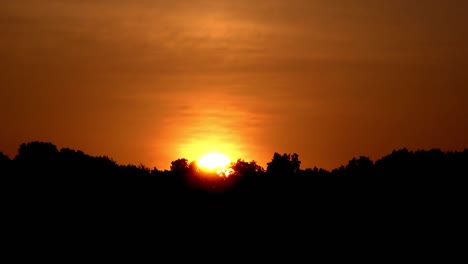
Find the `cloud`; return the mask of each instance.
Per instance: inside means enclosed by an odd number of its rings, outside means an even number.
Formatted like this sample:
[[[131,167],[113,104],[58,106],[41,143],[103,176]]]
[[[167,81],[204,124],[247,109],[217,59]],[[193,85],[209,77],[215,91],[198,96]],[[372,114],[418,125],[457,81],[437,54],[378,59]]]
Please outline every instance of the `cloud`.
[[[466,1],[437,1],[413,2],[400,0],[379,2],[367,0],[338,2],[311,0],[259,0],[254,2],[245,0],[181,1],[150,0],[146,1],[112,0],[91,1],[23,0],[3,2],[0,11],[0,88],[0,112],[13,114],[0,116],[0,123],[10,123],[8,135],[2,136],[0,142],[19,140],[28,134],[57,135],[57,131],[69,131],[63,137],[78,138],[71,133],[74,127],[99,128],[84,141],[97,146],[108,138],[106,148],[116,149],[134,134],[140,145],[162,144],[174,140],[189,141],[213,136],[219,143],[231,136],[259,148],[274,148],[287,145],[301,148],[300,138],[325,137],[330,142],[346,142],[352,139],[339,136],[353,122],[354,133],[380,140],[370,131],[379,113],[381,120],[390,120],[385,126],[391,134],[403,124],[402,117],[414,122],[433,115],[443,124],[445,114],[452,111],[457,118],[467,114],[463,104],[467,96],[466,64],[468,53]],[[326,152],[325,140],[315,139],[307,142]],[[426,115],[426,107],[439,101],[437,109]],[[287,133],[296,135],[286,144],[281,140]],[[407,131],[418,131],[431,126],[419,123],[419,128]],[[462,122],[459,131],[466,131],[467,124]],[[121,150],[120,155],[124,156],[131,151]],[[169,157],[175,153],[165,153],[160,156]],[[236,142],[230,142],[230,147],[235,149]],[[165,139],[156,143],[158,136]],[[304,157],[317,157],[310,153]]]

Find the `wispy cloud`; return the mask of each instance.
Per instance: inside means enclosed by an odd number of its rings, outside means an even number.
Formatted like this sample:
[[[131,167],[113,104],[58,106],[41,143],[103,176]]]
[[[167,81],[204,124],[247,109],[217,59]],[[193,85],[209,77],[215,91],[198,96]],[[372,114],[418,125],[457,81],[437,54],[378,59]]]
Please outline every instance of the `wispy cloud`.
[[[266,153],[261,162],[266,162],[271,151],[282,148],[304,153],[304,158],[310,161],[316,159],[330,165],[332,156],[346,158],[363,144],[366,153],[387,153],[397,139],[389,134],[406,133],[400,138],[419,138],[420,131],[431,130],[438,136],[457,126],[460,133],[436,142],[442,144],[468,144],[462,136],[468,127],[463,118],[468,111],[462,102],[468,100],[466,70],[468,57],[467,2],[454,0],[440,1],[372,1],[270,0],[246,1],[215,0],[185,1],[145,0],[60,1],[20,0],[0,3],[0,112],[15,115],[0,114],[0,124],[9,123],[8,132],[0,131],[0,142],[20,142],[35,135],[57,136],[57,131],[64,131],[62,141],[73,140],[105,153],[106,149],[114,151],[117,159],[133,161],[129,145],[135,144],[141,146],[146,161],[165,168],[170,157],[222,144],[236,155],[256,156]],[[372,131],[374,123],[389,131],[379,137]],[[92,135],[80,136],[72,132],[85,133],[85,129],[96,128]],[[330,149],[345,148],[347,153],[331,153]],[[435,118],[433,122],[421,122],[429,117]],[[431,143],[431,137],[427,136],[422,142]],[[133,135],[132,143],[126,142]]]

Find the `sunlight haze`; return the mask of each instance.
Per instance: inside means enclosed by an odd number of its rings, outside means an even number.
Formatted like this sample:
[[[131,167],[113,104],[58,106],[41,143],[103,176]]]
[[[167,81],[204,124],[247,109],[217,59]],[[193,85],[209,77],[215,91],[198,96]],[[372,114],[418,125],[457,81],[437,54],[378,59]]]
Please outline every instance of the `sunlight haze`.
[[[0,2],[0,151],[13,158],[21,143],[35,140],[52,142],[58,146],[79,149],[93,155],[108,155],[121,164],[140,164],[167,170],[172,161],[182,157],[192,161],[209,152],[223,153],[233,161],[238,159],[255,160],[264,168],[275,152],[299,154],[302,168],[317,166],[330,170],[361,154],[376,159],[399,148],[461,150],[468,146],[468,1],[446,0],[409,1],[405,0],[353,1],[291,0],[141,1],[120,0],[84,1],[72,0],[62,1],[17,0]]]

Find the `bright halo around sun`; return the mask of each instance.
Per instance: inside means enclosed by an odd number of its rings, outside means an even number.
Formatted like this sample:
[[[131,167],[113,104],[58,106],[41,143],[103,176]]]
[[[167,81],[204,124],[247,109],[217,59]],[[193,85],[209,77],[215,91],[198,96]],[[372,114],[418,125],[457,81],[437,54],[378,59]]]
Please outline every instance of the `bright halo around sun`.
[[[227,177],[229,175],[231,171],[228,167],[230,163],[230,159],[225,155],[220,153],[214,152],[213,153],[209,153],[205,155],[198,160],[198,166],[205,169],[212,171],[216,170],[216,171],[219,176],[223,176]]]
[[[212,170],[219,168],[225,167],[230,163],[230,159],[226,156],[224,154],[213,152],[214,153],[209,153],[200,158],[198,162],[198,165],[202,167],[207,169]]]

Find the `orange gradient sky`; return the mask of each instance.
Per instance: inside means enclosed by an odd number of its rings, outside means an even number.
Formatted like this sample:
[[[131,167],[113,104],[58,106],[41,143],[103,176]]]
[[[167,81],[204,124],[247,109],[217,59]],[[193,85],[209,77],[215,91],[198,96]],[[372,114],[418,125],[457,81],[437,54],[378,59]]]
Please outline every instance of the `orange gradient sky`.
[[[330,170],[361,154],[376,159],[398,148],[460,150],[468,146],[468,1],[346,0],[291,0],[141,1],[119,0],[84,1],[72,0],[17,0],[0,2],[0,150],[13,158],[20,143],[38,140],[52,142],[58,146],[79,149],[91,155],[107,155],[121,164],[142,164],[168,170],[171,161],[180,158],[194,160],[209,152],[219,152],[235,159],[256,160],[264,168],[274,153],[298,153],[303,168],[317,166]]]

